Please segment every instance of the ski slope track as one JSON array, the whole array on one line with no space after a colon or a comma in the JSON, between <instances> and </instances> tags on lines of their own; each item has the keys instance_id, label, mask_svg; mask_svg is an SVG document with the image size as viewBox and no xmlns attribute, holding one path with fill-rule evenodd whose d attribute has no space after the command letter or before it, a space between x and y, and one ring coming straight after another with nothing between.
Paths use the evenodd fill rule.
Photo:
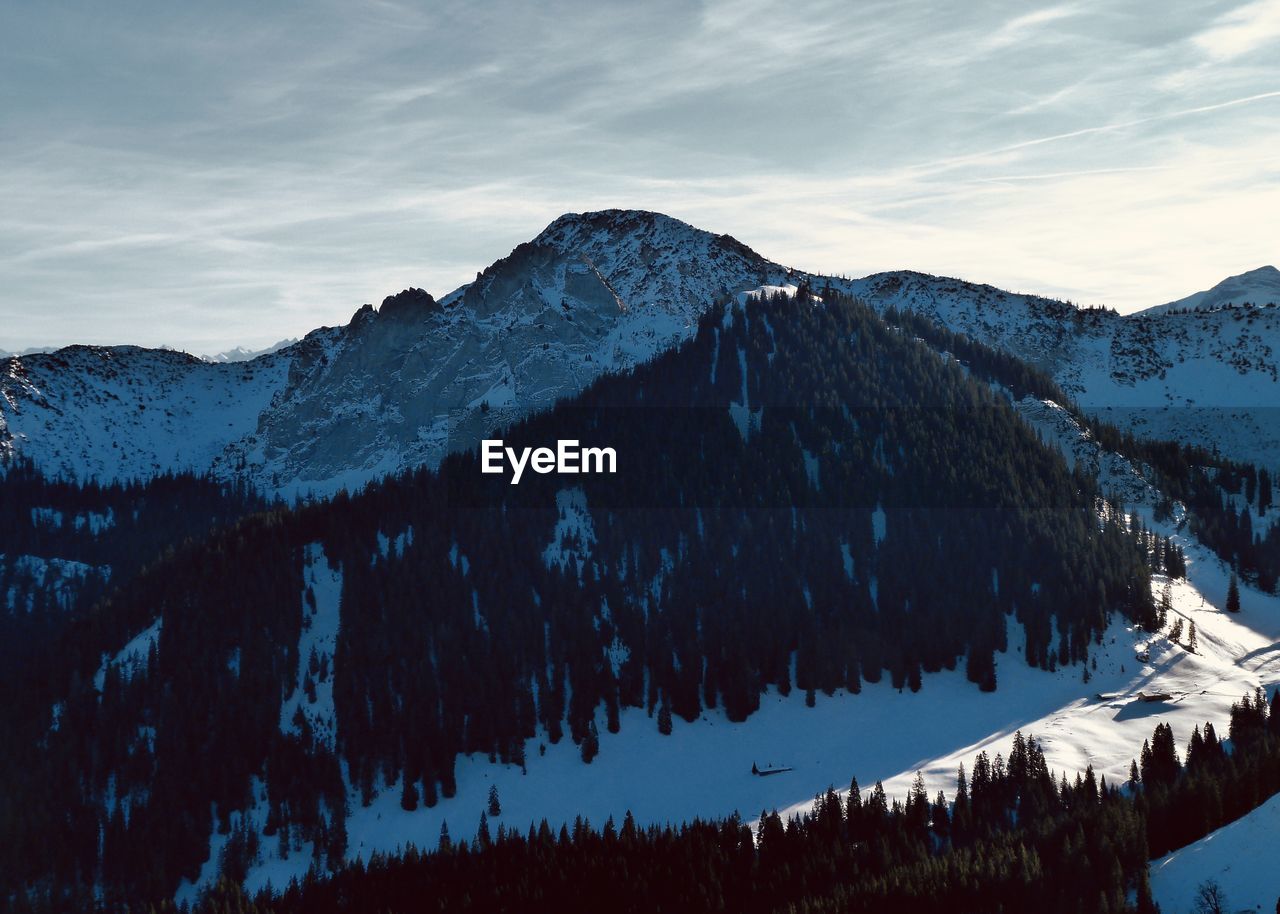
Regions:
<instances>
[{"instance_id":1,"label":"ski slope track","mask_svg":"<svg viewBox=\"0 0 1280 914\"><path fill-rule=\"evenodd\" d=\"M1280 309L1264 301L1280 273L1269 267L1233 278L1191 302L1130 316L952 279L898 270L848 281L807 274L773 263L727 235L716 235L652 212L612 210L563 216L477 276L475 281L439 299L414 288L360 309L346 326L315 330L302 340L248 360L213 362L173 351L79 346L0 360L0 455L26 454L48 473L103 480L152 476L169 470L211 471L221 478L239 477L281 494L329 494L412 466L436 464L447 451L471 446L488 431L577 392L603 373L625 370L686 339L703 311L749 290L830 284L861 297L877 309L908 308L927 314L949 328L1020 356L1048 370L1085 409L1146 435L1198 443L1254 462L1273 463L1280 446Z\"/></svg>"}]
</instances>

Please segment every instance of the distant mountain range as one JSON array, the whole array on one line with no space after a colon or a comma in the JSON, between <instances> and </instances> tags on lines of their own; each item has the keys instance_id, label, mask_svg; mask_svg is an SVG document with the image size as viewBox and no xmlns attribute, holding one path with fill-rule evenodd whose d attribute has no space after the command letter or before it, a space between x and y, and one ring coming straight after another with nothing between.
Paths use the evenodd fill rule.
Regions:
<instances>
[{"instance_id":1,"label":"distant mountain range","mask_svg":"<svg viewBox=\"0 0 1280 914\"><path fill-rule=\"evenodd\" d=\"M23 350L15 352L0 349L0 359L46 353L55 351L57 347L30 347Z\"/></svg>"},{"instance_id":2,"label":"distant mountain range","mask_svg":"<svg viewBox=\"0 0 1280 914\"><path fill-rule=\"evenodd\" d=\"M270 346L259 349L250 349L241 345L219 353L197 356L205 361L219 363L248 361L280 350L299 341L295 338L280 341ZM45 347L31 347L15 352L0 349L0 359L51 353L67 347L43 346ZM172 347L159 347L163 350L172 351Z\"/></svg>"},{"instance_id":3,"label":"distant mountain range","mask_svg":"<svg viewBox=\"0 0 1280 914\"><path fill-rule=\"evenodd\" d=\"M1145 434L1198 443L1253 461L1271 461L1280 441L1279 308L1226 309L1224 304L1260 294L1280 273L1266 266L1178 303L1128 316L908 270L880 273L851 281L802 273L779 265L733 239L651 212L614 210L563 216L465 285L440 299L414 288L358 310L346 326L321 329L258 355L237 350L206 360L173 351L83 346L10 358L0 371L0 449L29 456L46 472L107 479L145 477L171 469L208 470L223 478L244 478L273 491L327 493L414 465L435 465L450 450L474 443L483 431L573 394L604 373L628 369L688 338L702 312L737 295L768 285L831 286L863 298L876 309L909 308L1044 368L1086 408Z\"/></svg>"},{"instance_id":4,"label":"distant mountain range","mask_svg":"<svg viewBox=\"0 0 1280 914\"><path fill-rule=\"evenodd\" d=\"M298 342L297 338L283 340L264 348L253 350L240 346L215 354L202 356L206 361L218 363L239 362L247 361L279 351Z\"/></svg>"}]
</instances>

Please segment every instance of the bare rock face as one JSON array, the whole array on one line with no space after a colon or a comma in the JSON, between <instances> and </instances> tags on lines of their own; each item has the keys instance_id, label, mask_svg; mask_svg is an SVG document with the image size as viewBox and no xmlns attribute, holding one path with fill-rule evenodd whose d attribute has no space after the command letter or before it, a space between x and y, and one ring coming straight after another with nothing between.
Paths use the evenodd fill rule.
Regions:
<instances>
[{"instance_id":1,"label":"bare rock face","mask_svg":"<svg viewBox=\"0 0 1280 914\"><path fill-rule=\"evenodd\" d=\"M429 293L419 288L410 288L384 299L378 313L384 319L411 322L420 320L432 312L440 310L439 305Z\"/></svg>"},{"instance_id":2,"label":"bare rock face","mask_svg":"<svg viewBox=\"0 0 1280 914\"><path fill-rule=\"evenodd\" d=\"M379 309L362 308L336 337L309 338L294 348L288 376L251 432L231 441L213 463L219 474L242 475L273 489L327 492L407 467L436 463L452 448L473 445L484 432L583 388L603 372L628 368L687 337L704 309L779 275L779 269L733 239L712 235L656 213L612 212L562 216L531 242L521 245L466 286L438 301L414 288L386 298Z\"/></svg>"}]
</instances>

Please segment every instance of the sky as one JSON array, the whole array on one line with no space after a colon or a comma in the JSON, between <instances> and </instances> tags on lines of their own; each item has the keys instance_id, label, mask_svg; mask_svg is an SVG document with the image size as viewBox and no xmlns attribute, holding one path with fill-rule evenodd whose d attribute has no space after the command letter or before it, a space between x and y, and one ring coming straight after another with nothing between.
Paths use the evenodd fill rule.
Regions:
<instances>
[{"instance_id":1,"label":"sky","mask_svg":"<svg viewBox=\"0 0 1280 914\"><path fill-rule=\"evenodd\" d=\"M199 353L266 344L346 321L359 306L411 285L448 293L562 213L622 206L656 210L737 238L782 264L845 276L908 268L1132 311L1205 289L1224 278L1280 259L1280 0L1250 2L884 3L849 0L706 2L313 0L270 4L0 0L0 350L70 343L168 345Z\"/></svg>"}]
</instances>

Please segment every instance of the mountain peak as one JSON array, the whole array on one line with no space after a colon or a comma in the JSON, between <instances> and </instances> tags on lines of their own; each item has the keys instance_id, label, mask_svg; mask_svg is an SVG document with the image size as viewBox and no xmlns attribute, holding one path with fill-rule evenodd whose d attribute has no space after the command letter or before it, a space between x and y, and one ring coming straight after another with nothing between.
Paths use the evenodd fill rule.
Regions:
<instances>
[{"instance_id":1,"label":"mountain peak","mask_svg":"<svg viewBox=\"0 0 1280 914\"><path fill-rule=\"evenodd\" d=\"M704 235L708 233L673 217L654 211L612 208L604 210L566 213L555 219L535 238L533 242L559 246L566 241L579 237L586 233L616 237L625 235L672 229L693 234Z\"/></svg>"},{"instance_id":2,"label":"mountain peak","mask_svg":"<svg viewBox=\"0 0 1280 914\"><path fill-rule=\"evenodd\" d=\"M1195 293L1184 298L1148 309L1140 313L1155 314L1179 310L1210 311L1243 304L1266 305L1280 302L1280 270L1273 265L1265 265L1242 273L1228 277L1209 289Z\"/></svg>"},{"instance_id":3,"label":"mountain peak","mask_svg":"<svg viewBox=\"0 0 1280 914\"><path fill-rule=\"evenodd\" d=\"M765 258L730 235L718 234L697 227L675 217L654 211L631 209L608 209L595 211L565 213L553 221L531 243L549 246L565 252L609 246L626 245L629 241L653 249L672 248L689 244L733 253L746 260L765 264Z\"/></svg>"},{"instance_id":4,"label":"mountain peak","mask_svg":"<svg viewBox=\"0 0 1280 914\"><path fill-rule=\"evenodd\" d=\"M423 289L411 287L393 295L385 297L378 311L380 317L395 319L409 319L427 314L433 310L440 310L435 298Z\"/></svg>"}]
</instances>

